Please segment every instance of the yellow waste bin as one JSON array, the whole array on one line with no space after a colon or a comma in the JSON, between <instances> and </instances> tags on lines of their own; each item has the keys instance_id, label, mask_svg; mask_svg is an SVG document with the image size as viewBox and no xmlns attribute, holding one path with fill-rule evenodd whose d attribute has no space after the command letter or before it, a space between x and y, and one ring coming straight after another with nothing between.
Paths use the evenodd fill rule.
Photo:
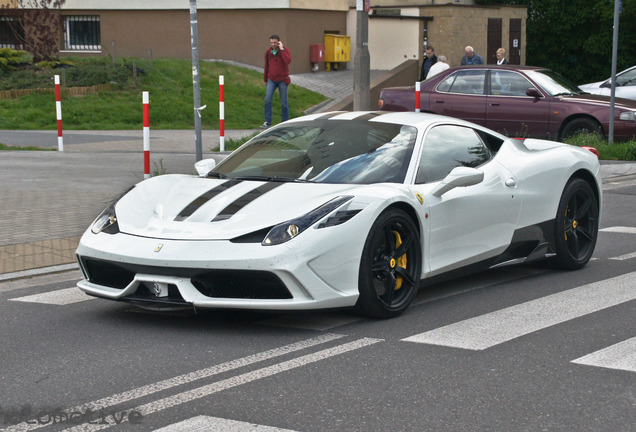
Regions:
<instances>
[{"instance_id":1,"label":"yellow waste bin","mask_svg":"<svg viewBox=\"0 0 636 432\"><path fill-rule=\"evenodd\" d=\"M324 34L324 40L325 54L324 52L325 69L329 70L333 67L334 71L338 69L338 63L350 62L350 36L335 34Z\"/></svg>"}]
</instances>

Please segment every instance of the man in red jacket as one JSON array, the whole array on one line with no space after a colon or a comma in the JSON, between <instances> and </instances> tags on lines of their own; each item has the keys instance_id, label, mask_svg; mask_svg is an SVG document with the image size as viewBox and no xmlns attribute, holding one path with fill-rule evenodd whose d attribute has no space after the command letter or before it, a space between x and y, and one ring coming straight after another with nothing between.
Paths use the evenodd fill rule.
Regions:
<instances>
[{"instance_id":1,"label":"man in red jacket","mask_svg":"<svg viewBox=\"0 0 636 432\"><path fill-rule=\"evenodd\" d=\"M289 65L291 62L291 54L288 48L284 46L278 35L272 35L270 38L270 48L265 52L264 80L266 83L266 91L264 107L264 113L265 121L261 128L267 128L271 126L272 120L272 100L275 91L278 87L281 105L281 117L283 122L289 119L289 112L287 92L289 83L291 82L289 75Z\"/></svg>"}]
</instances>

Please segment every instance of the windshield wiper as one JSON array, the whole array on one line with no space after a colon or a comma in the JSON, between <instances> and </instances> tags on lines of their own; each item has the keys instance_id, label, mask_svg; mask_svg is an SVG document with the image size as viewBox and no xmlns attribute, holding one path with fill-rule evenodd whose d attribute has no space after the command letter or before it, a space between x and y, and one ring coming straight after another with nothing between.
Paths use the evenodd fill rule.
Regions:
<instances>
[{"instance_id":1,"label":"windshield wiper","mask_svg":"<svg viewBox=\"0 0 636 432\"><path fill-rule=\"evenodd\" d=\"M569 96L577 94L581 94L582 92L577 93L567 92L562 92L560 93L555 94L552 96Z\"/></svg>"},{"instance_id":2,"label":"windshield wiper","mask_svg":"<svg viewBox=\"0 0 636 432\"><path fill-rule=\"evenodd\" d=\"M222 173L214 171L211 171L206 174L206 177L213 177L221 179L227 179L228 177L228 176Z\"/></svg>"},{"instance_id":3,"label":"windshield wiper","mask_svg":"<svg viewBox=\"0 0 636 432\"><path fill-rule=\"evenodd\" d=\"M261 181L282 182L301 182L299 183L311 182L308 180L288 177L270 176L264 176L253 175L249 176L238 176L233 179L240 180L254 180Z\"/></svg>"}]
</instances>

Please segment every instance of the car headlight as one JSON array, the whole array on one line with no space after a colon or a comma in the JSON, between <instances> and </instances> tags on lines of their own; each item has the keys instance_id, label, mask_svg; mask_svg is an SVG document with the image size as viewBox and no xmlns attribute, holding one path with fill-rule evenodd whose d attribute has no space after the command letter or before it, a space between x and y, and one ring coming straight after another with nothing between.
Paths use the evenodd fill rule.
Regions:
<instances>
[{"instance_id":1,"label":"car headlight","mask_svg":"<svg viewBox=\"0 0 636 432\"><path fill-rule=\"evenodd\" d=\"M619 114L619 118L620 120L629 121L636 121L636 112L632 111L624 111L626 112L622 112Z\"/></svg>"},{"instance_id":2,"label":"car headlight","mask_svg":"<svg viewBox=\"0 0 636 432\"><path fill-rule=\"evenodd\" d=\"M100 232L104 232L110 234L115 234L119 232L116 213L115 212L115 206L116 202L114 202L106 208L96 219L93 223L91 227L91 231L95 234L99 234Z\"/></svg>"},{"instance_id":3,"label":"car headlight","mask_svg":"<svg viewBox=\"0 0 636 432\"><path fill-rule=\"evenodd\" d=\"M273 227L268 233L262 243L263 246L276 245L284 243L294 238L325 216L334 210L353 198L353 196L341 196L335 198L306 214L302 216L285 222Z\"/></svg>"}]
</instances>

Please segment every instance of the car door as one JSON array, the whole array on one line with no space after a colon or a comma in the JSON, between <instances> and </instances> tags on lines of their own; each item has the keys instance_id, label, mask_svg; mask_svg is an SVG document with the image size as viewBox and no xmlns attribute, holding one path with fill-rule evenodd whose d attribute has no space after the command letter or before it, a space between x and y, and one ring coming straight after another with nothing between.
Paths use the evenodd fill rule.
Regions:
<instances>
[{"instance_id":1,"label":"car door","mask_svg":"<svg viewBox=\"0 0 636 432\"><path fill-rule=\"evenodd\" d=\"M550 102L547 97L536 97L526 96L527 88L538 88L533 83L520 73L516 71L502 70L497 69L489 72L489 83L486 110L486 127L506 135L516 137L525 137L529 136L540 137L549 137Z\"/></svg>"},{"instance_id":2,"label":"car door","mask_svg":"<svg viewBox=\"0 0 636 432\"><path fill-rule=\"evenodd\" d=\"M486 69L471 69L465 70L460 70L450 75L439 84L434 92L430 93L429 104L429 109L435 113L449 116L473 122L481 125L485 125L486 101L485 89Z\"/></svg>"},{"instance_id":3,"label":"car door","mask_svg":"<svg viewBox=\"0 0 636 432\"><path fill-rule=\"evenodd\" d=\"M516 181L513 175L493 158L493 152L487 145L482 131L476 131L469 127L448 124L435 126L428 130L424 137L414 186L415 192L420 194L426 202L426 222L428 229L426 249L426 260L431 276L440 273L484 260L500 254L509 245L515 230L521 205L520 199L516 195ZM483 181L472 186L455 188L437 197L431 193L441 180L455 168L460 166L476 168L484 173Z\"/></svg>"}]
</instances>

